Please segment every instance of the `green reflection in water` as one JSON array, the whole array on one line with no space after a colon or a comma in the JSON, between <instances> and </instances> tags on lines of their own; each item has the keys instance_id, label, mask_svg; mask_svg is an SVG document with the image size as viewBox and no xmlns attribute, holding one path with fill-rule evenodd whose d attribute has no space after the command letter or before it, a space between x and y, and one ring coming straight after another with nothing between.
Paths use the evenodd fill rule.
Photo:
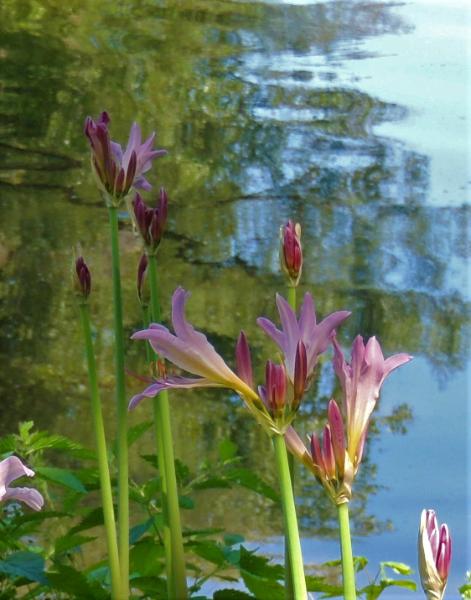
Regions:
<instances>
[{"instance_id":1,"label":"green reflection in water","mask_svg":"<svg viewBox=\"0 0 471 600\"><path fill-rule=\"evenodd\" d=\"M167 148L170 156L157 162L153 182L167 187L171 198L169 231L160 253L163 299L179 284L192 291L188 317L205 331L231 363L238 330L243 326L253 343L259 373L273 349L254 324L257 315L275 316L273 294L284 286L276 268L278 226L290 216L302 221L306 262L303 290L313 290L320 314L346 307L355 312L340 334L346 345L356 332L379 335L388 354L400 350L426 355L441 372L463 366L466 305L459 291L449 285L449 264L463 258L465 209L434 209L427 206L428 158L371 133L373 125L403 118L406 108L388 104L337 81L336 66L344 57L362 59L362 41L374 35L404 33L408 28L387 4L330 3L302 6L232 2L69 2L6 0L2 8L2 95L0 107L2 165L0 173L0 284L2 432L12 431L18 419L33 418L39 426L89 440L87 390L79 328L68 279L73 246L80 241L93 273L92 309L95 317L101 379L109 424L113 422L110 258L107 243L106 218L88 169L88 149L81 128L84 117L106 108L112 116L112 136L124 142L132 119L142 123L145 134L157 128L159 145ZM271 445L236 401L218 391L173 395L176 454L193 468L208 456L215 456L218 440L228 436L238 444L246 461L273 480ZM279 512L255 495L237 490L201 493L190 520L193 525L218 525L259 536L279 531ZM123 214L121 236L127 333L141 327L134 285L140 246ZM334 513L313 481L305 475L298 480L305 526L324 534L330 534ZM374 489L375 464L364 462L354 515L357 531L369 532L380 526L366 510L366 498ZM314 389L301 420L306 431L322 425L325 403L334 390ZM411 416L406 404L418 390L401 399L387 425L402 430ZM129 342L127 362L131 370L142 371L143 348ZM301 64L304 56L319 58L319 73ZM147 474L135 451L132 466L137 478ZM131 418L134 423L151 413L144 404ZM332 387L326 366L322 368L323 387ZM372 429L372 438L382 432L379 421ZM141 449L151 451L150 437ZM239 510L248 501L251 511Z\"/></svg>"}]
</instances>

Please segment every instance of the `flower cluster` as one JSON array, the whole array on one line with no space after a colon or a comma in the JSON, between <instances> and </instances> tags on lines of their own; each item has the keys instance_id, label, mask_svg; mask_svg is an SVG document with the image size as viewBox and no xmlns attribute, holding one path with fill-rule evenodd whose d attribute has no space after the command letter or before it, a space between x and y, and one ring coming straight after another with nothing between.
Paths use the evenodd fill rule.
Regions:
<instances>
[{"instance_id":1,"label":"flower cluster","mask_svg":"<svg viewBox=\"0 0 471 600\"><path fill-rule=\"evenodd\" d=\"M394 355L385 360L379 343L374 336L365 344L361 336L357 336L352 344L351 363L346 362L337 340L333 338L334 352L334 368L342 386L346 426L341 412L335 400L330 400L328 408L328 423L324 429L322 440L314 433L310 439L310 454L294 430L290 429L286 435L286 441L290 450L311 469L318 480L325 488L336 505L350 501L352 484L361 462L370 418L379 396L380 388L386 377L393 370L412 359L409 355L402 353Z\"/></svg>"},{"instance_id":2,"label":"flower cluster","mask_svg":"<svg viewBox=\"0 0 471 600\"><path fill-rule=\"evenodd\" d=\"M113 206L119 206L121 200L127 196L132 187L136 189L150 190L151 186L143 175L151 168L153 159L166 154L166 150L156 150L152 148L154 142L155 134L154 132L142 143L141 131L136 122L132 125L128 142L124 153L120 144L111 140L108 128L110 121L108 113L104 110L96 121L88 116L85 122L84 132L90 142L92 167L100 187L105 194L108 203Z\"/></svg>"},{"instance_id":3,"label":"flower cluster","mask_svg":"<svg viewBox=\"0 0 471 600\"><path fill-rule=\"evenodd\" d=\"M290 306L281 296L277 296L277 303L283 328L279 331L272 322L264 318L258 320L259 324L278 345L283 353L282 365L267 361L265 383L256 389L253 380L250 350L245 334L241 332L236 347L237 374L232 371L202 333L198 332L186 321L184 310L188 294L181 288L177 288L172 299L172 319L175 335L162 325L156 324L134 334L133 339L147 339L156 353L183 370L198 376L198 379L179 376L164 377L157 380L141 393L133 397L130 403L131 410L145 397L153 397L166 388L222 387L232 389L240 395L251 412L269 433L283 434L287 431L299 407L302 398L309 385L319 356L332 341L336 328L351 314L346 311L334 312L317 325L313 300L310 294L306 294L300 312L299 321Z\"/></svg>"}]
</instances>

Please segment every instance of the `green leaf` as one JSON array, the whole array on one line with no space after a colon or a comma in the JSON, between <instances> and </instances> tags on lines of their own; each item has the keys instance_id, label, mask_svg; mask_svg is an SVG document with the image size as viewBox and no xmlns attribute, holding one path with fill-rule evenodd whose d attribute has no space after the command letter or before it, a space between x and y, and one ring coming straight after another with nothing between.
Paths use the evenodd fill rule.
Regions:
<instances>
[{"instance_id":1,"label":"green leaf","mask_svg":"<svg viewBox=\"0 0 471 600\"><path fill-rule=\"evenodd\" d=\"M213 600L253 600L254 596L253 596L241 591L233 589L223 589L215 592L213 596Z\"/></svg>"},{"instance_id":2,"label":"green leaf","mask_svg":"<svg viewBox=\"0 0 471 600\"><path fill-rule=\"evenodd\" d=\"M70 470L54 467L35 467L36 474L43 478L78 492L86 493L86 489L81 482Z\"/></svg>"},{"instance_id":3,"label":"green leaf","mask_svg":"<svg viewBox=\"0 0 471 600\"><path fill-rule=\"evenodd\" d=\"M284 575L284 567L279 564L269 564L269 559L263 556L257 555L253 552L248 551L244 546L240 546L240 568L248 572L261 577L269 579L283 579Z\"/></svg>"},{"instance_id":4,"label":"green leaf","mask_svg":"<svg viewBox=\"0 0 471 600\"><path fill-rule=\"evenodd\" d=\"M467 584L463 584L459 589L460 595L461 593L462 597L466 599L471 598L471 583L465 583Z\"/></svg>"},{"instance_id":5,"label":"green leaf","mask_svg":"<svg viewBox=\"0 0 471 600\"><path fill-rule=\"evenodd\" d=\"M327 582L325 577L319 576L306 576L306 582L307 590L311 592L321 592L330 596L330 597L341 596L343 595L343 587L340 585L331 584Z\"/></svg>"},{"instance_id":6,"label":"green leaf","mask_svg":"<svg viewBox=\"0 0 471 600\"><path fill-rule=\"evenodd\" d=\"M189 510L194 508L195 507L195 503L193 499L189 496L179 496L178 499L179 507L184 509L188 509Z\"/></svg>"},{"instance_id":7,"label":"green leaf","mask_svg":"<svg viewBox=\"0 0 471 600\"><path fill-rule=\"evenodd\" d=\"M62 435L50 434L44 430L33 434L29 443L28 454L42 450L49 449L65 450L72 454L78 455L82 458L87 458L92 459L96 458L96 454L82 445Z\"/></svg>"},{"instance_id":8,"label":"green leaf","mask_svg":"<svg viewBox=\"0 0 471 600\"><path fill-rule=\"evenodd\" d=\"M21 422L19 425L19 435L21 439L24 443L28 444L31 436L30 435L30 431L33 427L35 422L31 421L27 421L25 422Z\"/></svg>"},{"instance_id":9,"label":"green leaf","mask_svg":"<svg viewBox=\"0 0 471 600\"><path fill-rule=\"evenodd\" d=\"M152 577L158 575L164 571L164 564L163 560L164 554L164 550L163 546L157 544L150 537L146 537L133 546L130 552L130 573L137 574L141 577Z\"/></svg>"},{"instance_id":10,"label":"green leaf","mask_svg":"<svg viewBox=\"0 0 471 600\"><path fill-rule=\"evenodd\" d=\"M106 600L110 595L96 582L92 581L88 581L84 574L69 566L63 565L56 565L56 571L47 573L49 581L53 588L69 594L77 600Z\"/></svg>"},{"instance_id":11,"label":"green leaf","mask_svg":"<svg viewBox=\"0 0 471 600\"><path fill-rule=\"evenodd\" d=\"M132 545L136 543L154 524L154 518L150 518L143 522L138 524L131 528L129 535L129 543Z\"/></svg>"},{"instance_id":12,"label":"green leaf","mask_svg":"<svg viewBox=\"0 0 471 600\"><path fill-rule=\"evenodd\" d=\"M219 566L223 565L227 561L223 550L219 544L211 540L206 540L208 541L199 542L192 544L191 547L192 551L198 556L206 560Z\"/></svg>"},{"instance_id":13,"label":"green leaf","mask_svg":"<svg viewBox=\"0 0 471 600\"><path fill-rule=\"evenodd\" d=\"M17 436L10 434L5 436L0 439L0 455L9 454L14 453L18 445L17 440Z\"/></svg>"},{"instance_id":14,"label":"green leaf","mask_svg":"<svg viewBox=\"0 0 471 600\"><path fill-rule=\"evenodd\" d=\"M220 442L218 447L218 451L220 459L224 462L228 461L232 459L236 456L238 449L237 445L229 439L225 439Z\"/></svg>"},{"instance_id":15,"label":"green leaf","mask_svg":"<svg viewBox=\"0 0 471 600\"><path fill-rule=\"evenodd\" d=\"M101 507L97 507L97 508L90 510L82 520L75 526L69 530L69 534L77 533L81 531L95 527L103 524L103 511Z\"/></svg>"},{"instance_id":16,"label":"green leaf","mask_svg":"<svg viewBox=\"0 0 471 600\"><path fill-rule=\"evenodd\" d=\"M151 576L144 577L136 577L131 579L131 586L137 588L143 592L154 600L167 600L167 587L165 579Z\"/></svg>"},{"instance_id":17,"label":"green leaf","mask_svg":"<svg viewBox=\"0 0 471 600\"><path fill-rule=\"evenodd\" d=\"M285 600L285 591L283 586L275 580L271 580L258 576L241 569L241 575L246 586L255 597L260 599L281 600Z\"/></svg>"},{"instance_id":18,"label":"green leaf","mask_svg":"<svg viewBox=\"0 0 471 600\"><path fill-rule=\"evenodd\" d=\"M83 536L75 534L67 534L58 538L55 543L55 554L58 555L62 554L72 549L76 548L96 539L96 537L91 537Z\"/></svg>"},{"instance_id":19,"label":"green leaf","mask_svg":"<svg viewBox=\"0 0 471 600\"><path fill-rule=\"evenodd\" d=\"M228 546L232 546L240 544L244 542L245 541L244 537L238 534L225 534L223 540L225 545Z\"/></svg>"},{"instance_id":20,"label":"green leaf","mask_svg":"<svg viewBox=\"0 0 471 600\"><path fill-rule=\"evenodd\" d=\"M5 560L0 561L0 572L13 577L22 577L27 579L30 581L38 582L44 584L48 582L44 572L45 563L43 557L34 553L26 551L20 551L9 555Z\"/></svg>"},{"instance_id":21,"label":"green leaf","mask_svg":"<svg viewBox=\"0 0 471 600\"><path fill-rule=\"evenodd\" d=\"M237 482L240 485L258 493L259 494L276 502L279 502L279 496L277 492L252 471L245 468L241 467L232 470L227 476L231 481Z\"/></svg>"},{"instance_id":22,"label":"green leaf","mask_svg":"<svg viewBox=\"0 0 471 600\"><path fill-rule=\"evenodd\" d=\"M403 563L390 561L380 562L380 566L382 569L386 567L391 568L395 572L402 575L410 575L414 572L411 567Z\"/></svg>"},{"instance_id":23,"label":"green leaf","mask_svg":"<svg viewBox=\"0 0 471 600\"><path fill-rule=\"evenodd\" d=\"M191 487L196 490L209 489L230 489L232 486L231 482L226 478L222 476L208 476L207 478L192 485Z\"/></svg>"},{"instance_id":24,"label":"green leaf","mask_svg":"<svg viewBox=\"0 0 471 600\"><path fill-rule=\"evenodd\" d=\"M129 428L127 435L128 446L131 446L135 442L147 431L153 426L153 421L145 421L134 426Z\"/></svg>"}]
</instances>

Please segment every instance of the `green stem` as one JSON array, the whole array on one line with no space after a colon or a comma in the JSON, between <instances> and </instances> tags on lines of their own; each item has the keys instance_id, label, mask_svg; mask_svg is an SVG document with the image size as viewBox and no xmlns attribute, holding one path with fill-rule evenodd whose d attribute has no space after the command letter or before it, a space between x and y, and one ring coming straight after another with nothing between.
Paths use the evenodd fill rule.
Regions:
<instances>
[{"instance_id":1,"label":"green stem","mask_svg":"<svg viewBox=\"0 0 471 600\"><path fill-rule=\"evenodd\" d=\"M283 513L285 534L285 538L288 546L291 571L293 589L292 600L306 600L307 594L304 572L302 555L298 529L294 499L291 483L288 461L287 452L283 436L279 435L275 435L273 439L275 451L281 495Z\"/></svg>"},{"instance_id":2,"label":"green stem","mask_svg":"<svg viewBox=\"0 0 471 600\"><path fill-rule=\"evenodd\" d=\"M290 565L289 550L286 537L285 535L285 594L286 600L290 600L293 596L293 584ZM293 311L296 312L296 287L289 284L287 289L288 293L288 302ZM288 461L293 492L294 494L295 466L294 456L290 453L288 453Z\"/></svg>"},{"instance_id":3,"label":"green stem","mask_svg":"<svg viewBox=\"0 0 471 600\"><path fill-rule=\"evenodd\" d=\"M119 543L119 555L121 570L121 587L122 595L120 600L126 600L129 596L129 494L128 471L128 445L127 440L128 418L125 384L124 355L124 340L123 317L121 290L119 241L118 236L118 208L110 205L109 210L110 229L111 233L112 262L113 302L114 314L115 348L116 393L117 415L118 491L118 521Z\"/></svg>"},{"instance_id":4,"label":"green stem","mask_svg":"<svg viewBox=\"0 0 471 600\"><path fill-rule=\"evenodd\" d=\"M105 432L98 383L95 357L92 339L88 305L83 302L80 306L80 314L87 358L89 383L90 389L92 418L95 434L101 493L103 512L111 578L111 595L113 600L120 600L121 596L120 568L119 564L116 528L107 452Z\"/></svg>"},{"instance_id":5,"label":"green stem","mask_svg":"<svg viewBox=\"0 0 471 600\"><path fill-rule=\"evenodd\" d=\"M355 574L353 560L351 538L350 531L349 518L348 503L345 503L338 505L338 516L340 531L341 554L342 562L344 593L344 600L356 600Z\"/></svg>"},{"instance_id":6,"label":"green stem","mask_svg":"<svg viewBox=\"0 0 471 600\"><path fill-rule=\"evenodd\" d=\"M183 600L188 597L185 567L185 561L176 477L168 393L164 389L154 400L154 412L159 465L162 481L162 502L165 518L165 528L170 531L164 531L164 541L167 564L167 582L169 598L176 598ZM149 255L149 280L151 295L151 313L155 322L160 322L161 315L158 290L157 263L155 255Z\"/></svg>"}]
</instances>

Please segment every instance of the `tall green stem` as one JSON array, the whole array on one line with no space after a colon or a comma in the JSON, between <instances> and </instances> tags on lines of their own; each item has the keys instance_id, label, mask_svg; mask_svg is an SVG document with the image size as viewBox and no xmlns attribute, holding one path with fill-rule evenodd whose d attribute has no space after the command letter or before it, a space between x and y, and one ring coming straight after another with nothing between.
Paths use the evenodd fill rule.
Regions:
<instances>
[{"instance_id":1,"label":"tall green stem","mask_svg":"<svg viewBox=\"0 0 471 600\"><path fill-rule=\"evenodd\" d=\"M125 386L124 353L124 339L123 318L120 271L120 258L118 232L118 208L110 205L109 210L110 229L111 233L112 262L113 302L114 314L115 348L116 395L117 413L118 491L118 512L119 556L121 571L121 600L126 600L129 596L129 495L128 472L128 445L127 441L128 415Z\"/></svg>"},{"instance_id":2,"label":"tall green stem","mask_svg":"<svg viewBox=\"0 0 471 600\"><path fill-rule=\"evenodd\" d=\"M167 586L169 598L184 599L188 597L185 568L185 560L178 497L178 492L175 469L169 403L167 391L162 391L154 400L154 411L159 467L162 480L162 503L165 519L164 541L167 564ZM160 304L159 300L156 255L149 255L149 280L151 295L151 310L154 321L160 322Z\"/></svg>"},{"instance_id":3,"label":"tall green stem","mask_svg":"<svg viewBox=\"0 0 471 600\"><path fill-rule=\"evenodd\" d=\"M105 432L98 383L95 357L92 339L88 305L83 301L80 305L80 314L86 351L91 401L91 410L94 429L98 462L101 493L105 530L107 545L111 578L111 594L113 600L121 600L120 568L119 564L116 528L107 452Z\"/></svg>"},{"instance_id":4,"label":"tall green stem","mask_svg":"<svg viewBox=\"0 0 471 600\"><path fill-rule=\"evenodd\" d=\"M289 553L289 548L285 533L285 594L286 600L290 600L293 596L293 584L291 572ZM288 302L293 311L296 312L296 287L292 285L288 285L287 292L288 290ZM295 465L294 456L290 453L288 453L288 460L291 480L291 484L294 494Z\"/></svg>"},{"instance_id":5,"label":"tall green stem","mask_svg":"<svg viewBox=\"0 0 471 600\"><path fill-rule=\"evenodd\" d=\"M285 532L285 537L288 547L293 589L292 600L306 600L307 594L300 541L293 493L288 462L287 452L283 436L276 434L273 438L280 486Z\"/></svg>"},{"instance_id":6,"label":"tall green stem","mask_svg":"<svg viewBox=\"0 0 471 600\"><path fill-rule=\"evenodd\" d=\"M352 548L350 531L348 503L343 503L338 506L338 516L340 531L341 554L342 562L344 597L345 600L356 600L355 574L353 560Z\"/></svg>"}]
</instances>

